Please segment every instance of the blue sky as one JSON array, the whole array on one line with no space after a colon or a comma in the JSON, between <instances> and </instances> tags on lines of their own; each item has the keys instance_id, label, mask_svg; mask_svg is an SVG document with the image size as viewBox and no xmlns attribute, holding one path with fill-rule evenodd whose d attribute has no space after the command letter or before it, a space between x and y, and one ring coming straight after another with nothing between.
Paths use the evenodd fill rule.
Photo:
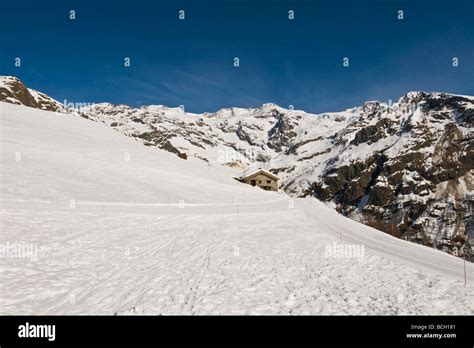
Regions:
<instances>
[{"instance_id":1,"label":"blue sky","mask_svg":"<svg viewBox=\"0 0 474 348\"><path fill-rule=\"evenodd\" d=\"M189 112L213 111L228 106L252 107L271 102L313 112L335 111L362 104L366 100L394 100L411 90L439 91L474 95L474 0L333 0L329 1L307 0L173 0L162 1L140 0L115 1L87 0L52 1L2 0L0 15L0 74L18 76L29 86L49 94L60 101L126 103L134 106L146 104L184 105ZM124 57L131 57L131 66L127 69L123 64ZM185 10L186 20L178 20L179 9ZM240 68L233 67L233 57L240 57ZM459 68L452 67L452 57L459 57ZM342 63L343 56L350 58L350 66L345 68ZM22 67L14 67L15 56L22 59ZM70 9L76 10L76 20L69 20ZM295 10L295 20L288 20L289 9ZM398 9L404 10L404 20L397 20Z\"/></svg>"}]
</instances>

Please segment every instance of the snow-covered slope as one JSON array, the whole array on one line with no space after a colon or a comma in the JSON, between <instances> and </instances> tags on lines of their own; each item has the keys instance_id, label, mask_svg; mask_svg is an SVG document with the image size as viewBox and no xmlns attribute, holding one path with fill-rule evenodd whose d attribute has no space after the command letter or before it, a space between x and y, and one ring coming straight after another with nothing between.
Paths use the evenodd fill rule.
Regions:
<instances>
[{"instance_id":1,"label":"snow-covered slope","mask_svg":"<svg viewBox=\"0 0 474 348\"><path fill-rule=\"evenodd\" d=\"M320 314L472 314L474 309L473 265L442 252L398 239L344 217L312 198L296 198L247 186L232 179L240 171L234 168L210 166L201 160L190 157L184 161L171 153L146 147L100 123L94 123L77 116L48 112L0 102L1 195L0 206L1 250L0 314L62 314L87 313L118 314L295 313ZM18 258L20 248L29 248L30 253ZM464 265L469 283L464 287Z\"/></svg>"}]
</instances>

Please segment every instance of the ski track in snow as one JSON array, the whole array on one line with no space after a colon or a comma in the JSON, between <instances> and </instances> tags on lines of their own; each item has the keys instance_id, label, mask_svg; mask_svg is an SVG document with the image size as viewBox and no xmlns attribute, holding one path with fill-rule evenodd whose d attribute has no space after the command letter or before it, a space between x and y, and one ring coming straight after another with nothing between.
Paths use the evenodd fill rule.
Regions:
<instances>
[{"instance_id":1,"label":"ski track in snow","mask_svg":"<svg viewBox=\"0 0 474 348\"><path fill-rule=\"evenodd\" d=\"M394 314L474 314L474 267L467 263L468 286L464 286L463 261L447 254L397 239L340 216L320 202L310 199L294 199L294 209L289 197L252 188L234 181L225 169L215 169L210 176L208 168L192 161L183 161L160 151L146 148L98 124L87 121L0 103L2 120L1 135L1 190L0 211L1 243L34 245L38 247L37 259L8 257L0 258L0 314ZM326 256L326 247L340 241L365 246L365 255L359 258ZM122 153L114 153L112 145L131 152L132 166L123 164ZM191 165L192 184L183 180ZM13 161L15 152L22 152L22 161ZM75 198L74 210L69 205L69 198ZM65 134L73 136L73 142L65 141Z\"/></svg>"}]
</instances>

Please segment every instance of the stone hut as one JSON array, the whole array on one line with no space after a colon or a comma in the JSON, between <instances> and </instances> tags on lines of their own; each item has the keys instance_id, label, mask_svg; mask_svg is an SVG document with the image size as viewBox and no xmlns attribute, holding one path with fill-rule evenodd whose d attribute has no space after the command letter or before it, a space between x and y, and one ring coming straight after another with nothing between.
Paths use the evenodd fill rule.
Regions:
<instances>
[{"instance_id":1,"label":"stone hut","mask_svg":"<svg viewBox=\"0 0 474 348\"><path fill-rule=\"evenodd\" d=\"M257 186L265 190L270 191L278 191L278 182L280 178L268 171L261 169L248 173L241 177L241 181L252 186Z\"/></svg>"}]
</instances>

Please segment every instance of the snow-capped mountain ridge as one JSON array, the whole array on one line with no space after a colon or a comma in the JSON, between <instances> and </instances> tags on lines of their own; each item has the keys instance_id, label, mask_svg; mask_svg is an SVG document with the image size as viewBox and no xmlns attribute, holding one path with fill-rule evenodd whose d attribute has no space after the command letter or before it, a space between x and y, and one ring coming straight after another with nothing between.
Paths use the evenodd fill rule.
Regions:
<instances>
[{"instance_id":1,"label":"snow-capped mountain ridge","mask_svg":"<svg viewBox=\"0 0 474 348\"><path fill-rule=\"evenodd\" d=\"M213 113L195 114L186 112L182 109L157 105L134 108L127 106L104 103L83 107L78 111L82 116L107 125L147 146L160 148L173 153L184 159L194 157L207 162L211 166L225 165L245 169L258 166L269 170L281 177L282 188L288 193L298 197L312 195L336 207L341 213L397 236L442 249L455 254L464 253L470 248L468 232L471 220L470 207L472 203L467 197L474 192L473 175L474 161L472 137L472 128L474 112L474 97L454 95L445 93L414 91L406 94L393 103L369 101L360 106L337 112L312 114L299 110L286 109L269 102L258 108L224 108ZM0 84L0 100L12 103L12 95L3 98ZM61 105L55 110L62 112ZM20 104L30 106L17 99Z\"/></svg>"}]
</instances>

